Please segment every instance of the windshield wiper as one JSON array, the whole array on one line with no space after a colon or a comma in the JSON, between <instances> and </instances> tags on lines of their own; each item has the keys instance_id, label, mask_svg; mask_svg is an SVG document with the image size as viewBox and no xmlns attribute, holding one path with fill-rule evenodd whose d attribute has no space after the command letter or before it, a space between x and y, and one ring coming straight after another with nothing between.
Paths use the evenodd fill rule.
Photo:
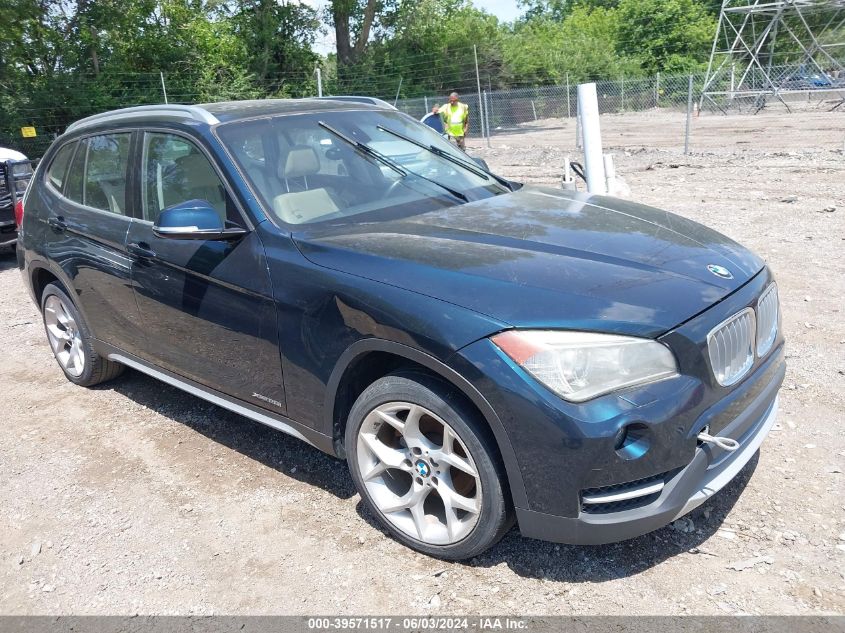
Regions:
<instances>
[{"instance_id":1,"label":"windshield wiper","mask_svg":"<svg viewBox=\"0 0 845 633\"><path fill-rule=\"evenodd\" d=\"M318 125L353 147L388 167L403 176L405 176L410 172L386 156L375 150L364 143L349 137L343 133L322 121L318 121Z\"/></svg>"},{"instance_id":2,"label":"windshield wiper","mask_svg":"<svg viewBox=\"0 0 845 633\"><path fill-rule=\"evenodd\" d=\"M491 177L512 192L512 187L505 179L484 170L478 166L474 165L454 156L450 153L435 146L430 144L426 144L413 138L380 125L376 127L382 131L428 151L481 177L488 181Z\"/></svg>"},{"instance_id":3,"label":"windshield wiper","mask_svg":"<svg viewBox=\"0 0 845 633\"><path fill-rule=\"evenodd\" d=\"M465 194L433 179L427 177L406 168L400 165L388 157L362 142L354 139L348 136L322 121L318 121L318 125L361 152L380 162L398 173L404 177L410 175L417 177L435 185L462 201L467 203L469 200Z\"/></svg>"}]
</instances>

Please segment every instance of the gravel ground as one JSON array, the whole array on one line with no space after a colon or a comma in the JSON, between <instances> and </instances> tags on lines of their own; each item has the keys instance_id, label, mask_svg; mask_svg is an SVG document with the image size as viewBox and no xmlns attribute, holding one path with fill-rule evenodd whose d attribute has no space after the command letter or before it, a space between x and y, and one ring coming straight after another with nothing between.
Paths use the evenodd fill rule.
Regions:
<instances>
[{"instance_id":1,"label":"gravel ground","mask_svg":"<svg viewBox=\"0 0 845 633\"><path fill-rule=\"evenodd\" d=\"M669 527L625 543L598 547L572 547L522 539L516 529L487 554L464 564L448 564L419 555L390 540L363 509L344 465L301 443L132 372L101 388L86 390L64 381L47 347L37 311L24 290L13 257L0 257L0 370L4 419L0 434L0 614L419 613L612 614L794 614L845 612L845 438L845 257L845 114L808 113L799 116L703 117L695 122L692 156L677 153L679 115L633 115L603 117L605 141L637 200L666 207L716 228L754 249L768 260L779 278L789 365L778 422L762 450L737 479L711 501ZM531 182L557 183L563 156L573 151L574 128L554 121L494 139L493 149L475 149L501 174Z\"/></svg>"}]
</instances>

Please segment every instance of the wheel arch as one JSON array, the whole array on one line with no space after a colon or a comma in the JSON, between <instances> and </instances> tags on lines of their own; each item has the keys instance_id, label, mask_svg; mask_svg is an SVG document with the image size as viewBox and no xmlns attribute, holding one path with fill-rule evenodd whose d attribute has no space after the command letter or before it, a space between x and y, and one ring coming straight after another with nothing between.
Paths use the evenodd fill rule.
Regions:
<instances>
[{"instance_id":1,"label":"wheel arch","mask_svg":"<svg viewBox=\"0 0 845 633\"><path fill-rule=\"evenodd\" d=\"M324 406L324 431L332 436L335 453L338 457L345 458L343 439L345 429L346 417L354 401L364 388L379 378L397 369L415 365L438 377L465 397L475 408L492 433L506 470L507 482L514 506L527 507L527 496L518 463L507 433L497 414L483 395L466 378L438 359L420 350L398 343L382 339L370 338L355 342L343 353L336 364L327 384ZM364 360L373 361L367 370L361 370Z\"/></svg>"}]
</instances>

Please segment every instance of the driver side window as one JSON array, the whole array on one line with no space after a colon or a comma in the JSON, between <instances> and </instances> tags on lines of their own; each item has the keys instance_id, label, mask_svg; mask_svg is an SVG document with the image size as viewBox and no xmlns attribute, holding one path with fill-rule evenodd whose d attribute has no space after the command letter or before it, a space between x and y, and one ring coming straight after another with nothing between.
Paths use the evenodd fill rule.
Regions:
<instances>
[{"instance_id":1,"label":"driver side window","mask_svg":"<svg viewBox=\"0 0 845 633\"><path fill-rule=\"evenodd\" d=\"M180 136L173 134L147 132L144 136L142 166L142 205L144 219L154 223L162 210L177 204L196 199L207 201L217 212L224 223L228 221L240 224L240 218L230 199L222 182L206 156L191 142Z\"/></svg>"}]
</instances>

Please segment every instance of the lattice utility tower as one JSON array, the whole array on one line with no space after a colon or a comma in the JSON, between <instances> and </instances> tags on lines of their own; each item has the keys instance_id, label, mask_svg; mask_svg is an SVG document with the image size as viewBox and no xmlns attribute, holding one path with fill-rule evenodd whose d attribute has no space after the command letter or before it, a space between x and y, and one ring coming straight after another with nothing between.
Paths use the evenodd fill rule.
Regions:
<instances>
[{"instance_id":1,"label":"lattice utility tower","mask_svg":"<svg viewBox=\"0 0 845 633\"><path fill-rule=\"evenodd\" d=\"M769 98L777 98L789 109L783 97L788 92L815 90L832 90L840 99L845 97L845 0L723 0L717 31L714 40L700 104L714 105L723 110L733 106L739 107L748 106L759 110Z\"/></svg>"}]
</instances>

